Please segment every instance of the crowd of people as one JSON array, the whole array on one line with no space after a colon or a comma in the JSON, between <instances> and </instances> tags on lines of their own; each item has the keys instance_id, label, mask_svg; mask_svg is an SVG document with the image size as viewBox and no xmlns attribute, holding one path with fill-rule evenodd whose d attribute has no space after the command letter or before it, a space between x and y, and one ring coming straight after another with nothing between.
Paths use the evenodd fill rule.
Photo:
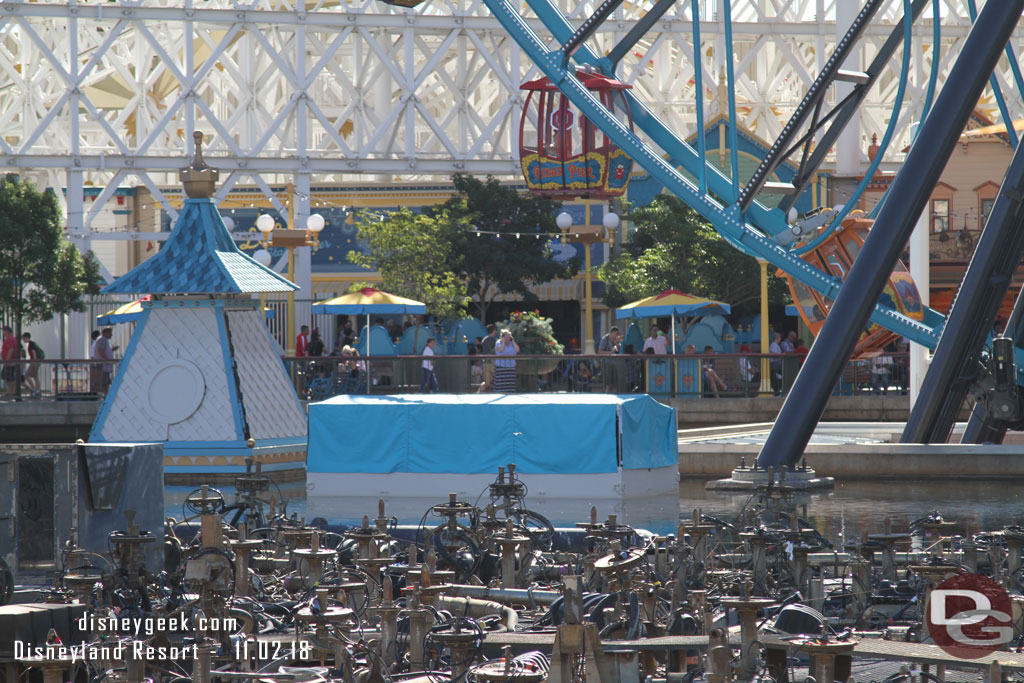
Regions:
<instances>
[{"instance_id":1,"label":"crowd of people","mask_svg":"<svg viewBox=\"0 0 1024 683\"><path fill-rule=\"evenodd\" d=\"M699 356L691 362L677 356L677 373L684 380L677 392L685 395L698 393L706 397L720 397L730 395L756 395L762 392L762 359L756 356L750 344L742 343L736 351L737 357L717 360L712 357L718 355L713 346L705 345L700 353L694 344L686 344L681 356ZM614 354L626 357L598 362L595 374L606 392L620 392L653 391L657 389L647 379L656 372L663 372L666 378L672 374L666 361L665 368L649 367L639 359L629 358L638 354L632 344L625 344L619 327L611 327L598 343L596 349L598 355ZM853 392L868 390L883 395L891 390L906 391L906 357L898 354L895 344L872 357L862 359L851 365L843 380ZM767 386L776 397L788 392L809 350L795 330L784 333L771 332L767 361L768 379ZM656 323L652 325L638 355L667 356L672 343Z\"/></svg>"},{"instance_id":2,"label":"crowd of people","mask_svg":"<svg viewBox=\"0 0 1024 683\"><path fill-rule=\"evenodd\" d=\"M596 347L597 356L617 356L608 360L566 357L557 370L540 378L539 389L620 393L656 392L713 397L758 395L769 388L775 396L784 395L792 384L808 350L795 331L771 333L767 359L760 358L746 342L726 358L715 358L718 354L713 346L707 344L699 352L695 345L689 343L676 358L677 362L651 365L643 361L670 354L671 340L656 322L651 325L640 349L624 342L622 331L614 326L601 337ZM483 357L469 359L468 388L466 377L437 372L436 339L427 339L419 363L419 391L427 394L443 390L511 393L517 390L516 356L522 351L511 332L489 323L486 336L469 343L467 355ZM865 390L867 378L875 393L886 393L901 373L900 363L888 351L875 358L861 362L852 385L859 390ZM358 341L349 322L339 328L334 354L346 358L339 367L353 377L366 375L368 363L356 359L359 355L353 345ZM296 355L315 357L323 355L324 345L317 330L303 326L296 342ZM383 365L393 369L391 362L374 362L373 384L390 383L391 378L376 376L385 372ZM402 331L398 325L378 319L376 323L398 337ZM762 388L762 368L767 369L767 378ZM678 356L695 356L693 361ZM443 386L454 382L462 386Z\"/></svg>"}]
</instances>

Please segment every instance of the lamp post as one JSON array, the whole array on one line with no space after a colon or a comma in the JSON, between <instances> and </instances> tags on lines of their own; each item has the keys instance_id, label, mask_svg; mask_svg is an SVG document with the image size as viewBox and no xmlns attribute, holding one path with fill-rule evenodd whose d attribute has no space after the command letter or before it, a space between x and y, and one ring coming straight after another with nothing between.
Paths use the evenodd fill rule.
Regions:
<instances>
[{"instance_id":1,"label":"lamp post","mask_svg":"<svg viewBox=\"0 0 1024 683\"><path fill-rule=\"evenodd\" d=\"M604 215L601 227L593 226L582 226L578 229L573 231L574 240L583 244L585 248L585 308L582 350L584 354L595 354L593 336L593 301L592 296L591 245L599 243L610 242L614 240L614 232L621 222L619 216L613 212L609 212ZM573 223L572 215L567 212L562 212L556 218L556 224L562 233L562 243L568 241L568 235Z\"/></svg>"},{"instance_id":2,"label":"lamp post","mask_svg":"<svg viewBox=\"0 0 1024 683\"><path fill-rule=\"evenodd\" d=\"M261 263L268 266L272 258L266 248L270 246L284 247L288 253L288 265L287 276L288 280L294 282L294 249L310 245L315 252L319 245L319 234L325 226L325 220L321 214L310 214L306 221L306 230L286 229L276 229L276 221L271 214L261 214L256 221L256 226L262 235L261 245L264 247L253 255ZM295 299L293 290L288 293L287 340L286 346L294 344L295 334ZM294 354L294 346L287 349Z\"/></svg>"},{"instance_id":3,"label":"lamp post","mask_svg":"<svg viewBox=\"0 0 1024 683\"><path fill-rule=\"evenodd\" d=\"M252 258L258 262L261 265L267 268L270 268L272 263L272 257L269 251L262 247L253 253ZM266 309L265 294L261 292L258 294L260 306L260 312L263 317L263 322L266 323Z\"/></svg>"},{"instance_id":4,"label":"lamp post","mask_svg":"<svg viewBox=\"0 0 1024 683\"><path fill-rule=\"evenodd\" d=\"M763 355L768 353L770 341L769 337L768 306L768 260L757 258L760 269L760 336L761 340L760 353L762 354L760 391L760 395L772 395L770 360Z\"/></svg>"}]
</instances>

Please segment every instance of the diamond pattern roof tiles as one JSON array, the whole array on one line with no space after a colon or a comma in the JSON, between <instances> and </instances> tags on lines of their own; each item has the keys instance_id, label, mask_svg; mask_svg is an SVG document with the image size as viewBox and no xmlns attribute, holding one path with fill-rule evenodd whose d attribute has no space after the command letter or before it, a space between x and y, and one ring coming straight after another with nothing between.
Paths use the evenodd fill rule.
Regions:
<instances>
[{"instance_id":1,"label":"diamond pattern roof tiles","mask_svg":"<svg viewBox=\"0 0 1024 683\"><path fill-rule=\"evenodd\" d=\"M307 432L306 412L297 397L295 389L281 364L272 338L258 311L253 310L230 310L225 313L235 361L246 418L251 437L257 440L296 437L304 442Z\"/></svg>"},{"instance_id":2,"label":"diamond pattern roof tiles","mask_svg":"<svg viewBox=\"0 0 1024 683\"><path fill-rule=\"evenodd\" d=\"M198 441L205 442L236 441L244 438L236 429L233 417L232 404L217 323L218 310L210 308L188 308L184 309L153 309L136 335L141 335L133 351L118 367L118 372L124 374L116 392L106 397L111 404L105 418L99 418L93 429L93 438L103 437L107 441ZM200 405L182 421L172 423L153 409L155 393L162 386L153 381L164 367L178 358L186 358L197 367L202 378L203 393Z\"/></svg>"},{"instance_id":3,"label":"diamond pattern roof tiles","mask_svg":"<svg viewBox=\"0 0 1024 683\"><path fill-rule=\"evenodd\" d=\"M169 238L157 254L136 267L104 289L104 293L143 293L160 294L285 292L298 288L281 276L242 253L234 243L214 203L209 199L186 199L182 210Z\"/></svg>"}]
</instances>

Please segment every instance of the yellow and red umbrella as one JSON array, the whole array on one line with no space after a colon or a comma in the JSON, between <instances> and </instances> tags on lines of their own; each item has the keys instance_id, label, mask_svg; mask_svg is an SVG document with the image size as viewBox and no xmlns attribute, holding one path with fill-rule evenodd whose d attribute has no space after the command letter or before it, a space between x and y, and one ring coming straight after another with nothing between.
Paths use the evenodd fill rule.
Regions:
<instances>
[{"instance_id":1,"label":"yellow and red umbrella","mask_svg":"<svg viewBox=\"0 0 1024 683\"><path fill-rule=\"evenodd\" d=\"M138 299L124 304L116 308L97 316L97 324L100 326L106 326L119 323L134 322L140 318L143 312L143 303L151 300L151 295L146 295ZM272 308L263 308L264 314L267 319L273 318L275 314Z\"/></svg>"},{"instance_id":2,"label":"yellow and red umbrella","mask_svg":"<svg viewBox=\"0 0 1024 683\"><path fill-rule=\"evenodd\" d=\"M730 313L731 309L729 305L721 302L689 294L673 289L669 289L655 295L624 305L616 310L616 318L650 318L671 316L672 320L672 348L675 352L675 316L720 315L726 315Z\"/></svg>"},{"instance_id":3,"label":"yellow and red umbrella","mask_svg":"<svg viewBox=\"0 0 1024 683\"><path fill-rule=\"evenodd\" d=\"M142 303L150 300L150 294L135 300L124 304L116 308L97 316L97 324L101 326L106 326L119 323L130 322L136 321L143 313Z\"/></svg>"},{"instance_id":4,"label":"yellow and red umbrella","mask_svg":"<svg viewBox=\"0 0 1024 683\"><path fill-rule=\"evenodd\" d=\"M386 314L426 314L426 307L424 303L402 297L370 287L365 288L327 300L313 304L312 309L313 314L332 314L367 315L367 330L369 330L370 318L371 314L381 315ZM367 334L367 344L366 355L370 356L369 335Z\"/></svg>"}]
</instances>

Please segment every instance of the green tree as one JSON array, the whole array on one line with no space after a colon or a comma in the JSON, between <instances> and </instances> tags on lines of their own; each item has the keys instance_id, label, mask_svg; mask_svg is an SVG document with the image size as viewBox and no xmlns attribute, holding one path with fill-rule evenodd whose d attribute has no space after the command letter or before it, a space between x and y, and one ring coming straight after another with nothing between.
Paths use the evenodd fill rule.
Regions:
<instances>
[{"instance_id":1,"label":"green tree","mask_svg":"<svg viewBox=\"0 0 1024 683\"><path fill-rule=\"evenodd\" d=\"M363 211L357 218L359 238L367 242L369 254L351 251L347 255L350 262L368 269L376 269L381 275L384 289L394 294L426 303L428 312L438 318L463 318L468 299L463 283L448 269L451 247L449 235L458 231L458 221L444 212L431 216L416 214L406 208L386 214L383 218Z\"/></svg>"},{"instance_id":2,"label":"green tree","mask_svg":"<svg viewBox=\"0 0 1024 683\"><path fill-rule=\"evenodd\" d=\"M88 295L96 295L100 293L103 287L107 284L101 273L99 261L92 250L88 250L83 256L83 273L82 277L83 287L83 292Z\"/></svg>"},{"instance_id":3,"label":"green tree","mask_svg":"<svg viewBox=\"0 0 1024 683\"><path fill-rule=\"evenodd\" d=\"M461 173L451 177L457 194L431 213L446 213L454 219L450 225L453 229L449 236L452 245L447 268L464 279L479 318L486 322L487 310L495 294L515 292L522 296L527 307L538 300L528 287L532 284L540 284L556 278L573 276L578 270L577 262L561 263L551 260L550 240L541 233L557 233L555 217L562 204L548 198L532 196L501 184L490 175L485 181Z\"/></svg>"},{"instance_id":4,"label":"green tree","mask_svg":"<svg viewBox=\"0 0 1024 683\"><path fill-rule=\"evenodd\" d=\"M95 257L83 258L75 247L65 238L57 196L51 188L41 192L29 181L8 173L0 183L0 307L10 316L16 335L20 340L23 324L51 320L55 314L86 310L82 295L91 288L95 291L101 279Z\"/></svg>"},{"instance_id":5,"label":"green tree","mask_svg":"<svg viewBox=\"0 0 1024 683\"><path fill-rule=\"evenodd\" d=\"M604 302L612 308L671 288L728 303L736 313L757 312L760 294L760 272L757 260L733 247L694 211L678 198L668 195L659 195L650 205L632 209L628 216L635 229L619 254L601 266L597 274L605 284ZM772 304L786 301L788 290L784 280L769 273L769 299Z\"/></svg>"}]
</instances>

